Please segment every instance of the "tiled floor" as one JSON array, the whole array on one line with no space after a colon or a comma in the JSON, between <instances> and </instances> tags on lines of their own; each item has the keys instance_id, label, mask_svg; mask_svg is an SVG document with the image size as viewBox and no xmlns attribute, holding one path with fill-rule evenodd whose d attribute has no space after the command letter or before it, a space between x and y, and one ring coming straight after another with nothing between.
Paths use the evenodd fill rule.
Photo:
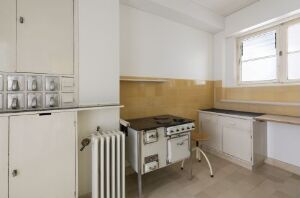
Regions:
<instances>
[{"instance_id":1,"label":"tiled floor","mask_svg":"<svg viewBox=\"0 0 300 198\"><path fill-rule=\"evenodd\" d=\"M192 180L189 180L188 169L188 163L185 170L181 171L179 164L152 172L143 176L143 186L144 198L300 198L300 176L296 175L268 165L263 165L254 171L250 171L227 161L211 155L209 157L215 170L215 177L211 178L205 161L199 163L195 161L193 164L193 168L194 176ZM133 198L137 197L136 178L136 174L126 176L126 184L127 198Z\"/></svg>"}]
</instances>

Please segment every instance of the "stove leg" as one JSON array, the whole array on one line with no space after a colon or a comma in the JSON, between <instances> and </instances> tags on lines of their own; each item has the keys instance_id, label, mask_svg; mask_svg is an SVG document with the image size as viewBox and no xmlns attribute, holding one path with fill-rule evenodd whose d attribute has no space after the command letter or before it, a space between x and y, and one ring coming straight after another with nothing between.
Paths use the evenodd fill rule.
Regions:
<instances>
[{"instance_id":1,"label":"stove leg","mask_svg":"<svg viewBox=\"0 0 300 198\"><path fill-rule=\"evenodd\" d=\"M192 166L193 166L192 151L191 134L189 138L190 138L190 154L191 152L190 159L190 180L194 179L193 178Z\"/></svg>"},{"instance_id":2,"label":"stove leg","mask_svg":"<svg viewBox=\"0 0 300 198\"><path fill-rule=\"evenodd\" d=\"M142 192L142 175L140 174L138 174L138 198L142 198L143 197Z\"/></svg>"}]
</instances>

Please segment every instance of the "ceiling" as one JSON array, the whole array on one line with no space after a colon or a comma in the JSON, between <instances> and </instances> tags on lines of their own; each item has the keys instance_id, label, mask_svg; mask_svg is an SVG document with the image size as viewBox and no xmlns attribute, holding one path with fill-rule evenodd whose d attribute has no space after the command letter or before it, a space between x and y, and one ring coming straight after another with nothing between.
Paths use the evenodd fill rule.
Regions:
<instances>
[{"instance_id":1,"label":"ceiling","mask_svg":"<svg viewBox=\"0 0 300 198\"><path fill-rule=\"evenodd\" d=\"M254 3L260 0L191 0L194 1L196 3L200 4L200 5L209 9L217 14L224 16L227 16L237 11Z\"/></svg>"},{"instance_id":2,"label":"ceiling","mask_svg":"<svg viewBox=\"0 0 300 198\"><path fill-rule=\"evenodd\" d=\"M225 17L260 0L120 0L121 3L156 15L181 23L185 24L198 29L213 33L216 33L223 30L225 26Z\"/></svg>"}]
</instances>

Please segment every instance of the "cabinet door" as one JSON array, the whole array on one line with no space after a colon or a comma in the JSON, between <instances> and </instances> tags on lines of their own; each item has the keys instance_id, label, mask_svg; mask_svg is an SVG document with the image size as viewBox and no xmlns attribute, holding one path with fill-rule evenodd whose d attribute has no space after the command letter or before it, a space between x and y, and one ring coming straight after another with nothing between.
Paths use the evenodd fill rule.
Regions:
<instances>
[{"instance_id":1,"label":"cabinet door","mask_svg":"<svg viewBox=\"0 0 300 198\"><path fill-rule=\"evenodd\" d=\"M16 70L16 0L0 0L0 71L9 72L15 72Z\"/></svg>"},{"instance_id":2,"label":"cabinet door","mask_svg":"<svg viewBox=\"0 0 300 198\"><path fill-rule=\"evenodd\" d=\"M209 147L217 151L222 151L222 132L219 126L219 123L218 118L220 116L210 114L202 113L200 113L200 117L201 125L203 131L209 134L209 140L207 141L202 142Z\"/></svg>"},{"instance_id":3,"label":"cabinet door","mask_svg":"<svg viewBox=\"0 0 300 198\"><path fill-rule=\"evenodd\" d=\"M17 46L18 55L17 59L18 63L18 71L21 72L49 73L54 74L73 74L73 0L18 0L17 13L18 17L17 34L18 41ZM23 22L19 20L23 16Z\"/></svg>"},{"instance_id":4,"label":"cabinet door","mask_svg":"<svg viewBox=\"0 0 300 198\"><path fill-rule=\"evenodd\" d=\"M76 171L75 170L75 127L74 123L75 119L75 113L71 112L63 113L53 113L50 115L32 115L14 116L10 118L10 152L9 163L10 161L9 175L10 185L9 190L10 198L23 198L27 197L34 198L70 198L75 196L75 187L76 183L75 178ZM18 172L13 175L14 170Z\"/></svg>"},{"instance_id":5,"label":"cabinet door","mask_svg":"<svg viewBox=\"0 0 300 198\"><path fill-rule=\"evenodd\" d=\"M8 117L0 117L0 197L3 198L8 198Z\"/></svg>"},{"instance_id":6,"label":"cabinet door","mask_svg":"<svg viewBox=\"0 0 300 198\"><path fill-rule=\"evenodd\" d=\"M223 152L235 157L246 161L251 162L252 154L252 140L251 136L252 132L251 121L241 119L224 117L222 119L223 141Z\"/></svg>"}]
</instances>

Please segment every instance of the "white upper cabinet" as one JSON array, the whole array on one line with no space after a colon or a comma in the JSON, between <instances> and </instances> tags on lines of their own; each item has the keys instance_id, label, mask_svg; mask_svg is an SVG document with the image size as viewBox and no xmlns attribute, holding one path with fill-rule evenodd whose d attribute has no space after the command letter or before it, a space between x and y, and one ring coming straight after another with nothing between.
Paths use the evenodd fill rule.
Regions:
<instances>
[{"instance_id":1,"label":"white upper cabinet","mask_svg":"<svg viewBox=\"0 0 300 198\"><path fill-rule=\"evenodd\" d=\"M0 117L0 197L3 198L8 198L8 138L8 117Z\"/></svg>"},{"instance_id":2,"label":"white upper cabinet","mask_svg":"<svg viewBox=\"0 0 300 198\"><path fill-rule=\"evenodd\" d=\"M119 0L80 0L79 3L79 69L79 104L115 103L119 103Z\"/></svg>"},{"instance_id":3,"label":"white upper cabinet","mask_svg":"<svg viewBox=\"0 0 300 198\"><path fill-rule=\"evenodd\" d=\"M16 0L0 0L0 71L15 72L16 70Z\"/></svg>"},{"instance_id":4,"label":"white upper cabinet","mask_svg":"<svg viewBox=\"0 0 300 198\"><path fill-rule=\"evenodd\" d=\"M74 19L73 15L74 7L73 0L17 0L17 62L18 72L50 73L51 74L73 74L74 69L73 46L73 19ZM0 13L1 17L2 19L2 13Z\"/></svg>"}]
</instances>

